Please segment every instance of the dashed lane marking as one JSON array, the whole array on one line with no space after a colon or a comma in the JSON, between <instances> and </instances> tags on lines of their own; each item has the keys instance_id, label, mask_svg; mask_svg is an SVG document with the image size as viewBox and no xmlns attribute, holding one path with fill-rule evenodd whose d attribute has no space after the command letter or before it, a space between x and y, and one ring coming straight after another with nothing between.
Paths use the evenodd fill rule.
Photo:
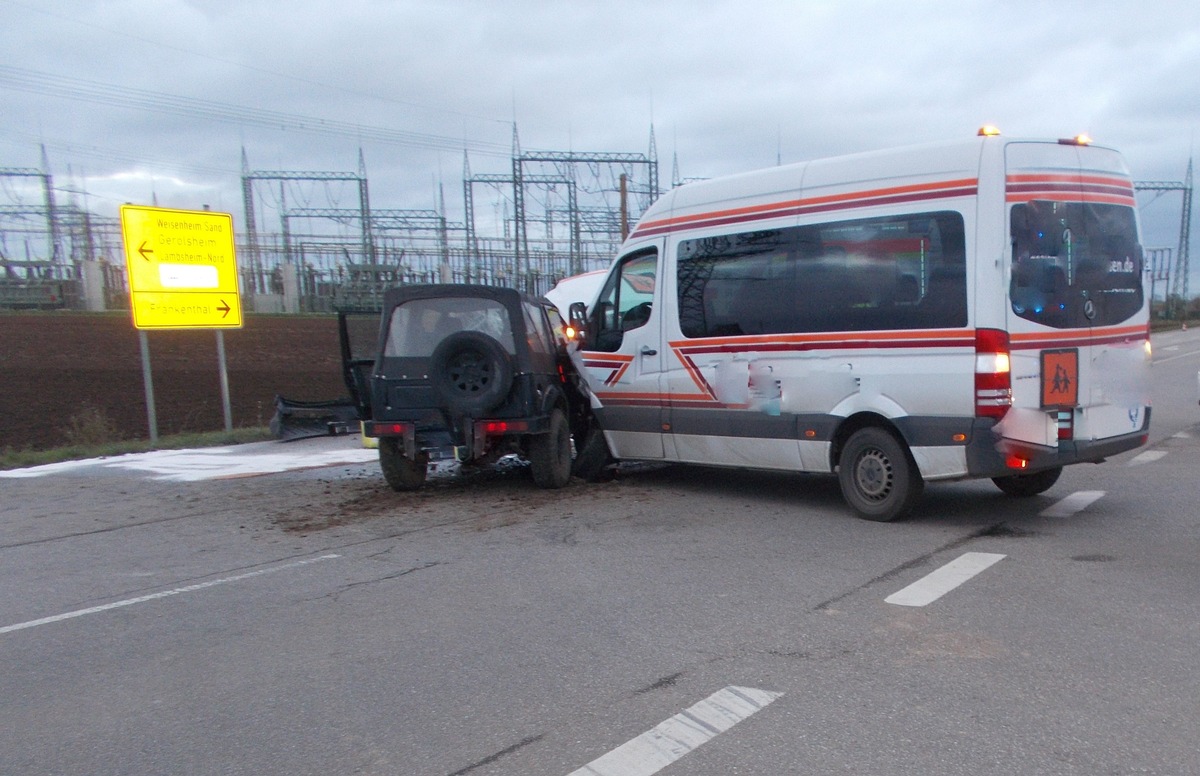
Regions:
<instances>
[{"instance_id":1,"label":"dashed lane marking","mask_svg":"<svg viewBox=\"0 0 1200 776\"><path fill-rule=\"evenodd\" d=\"M1002 554L968 552L919 580L887 597L884 602L901 606L922 607L930 604L1006 557Z\"/></svg>"},{"instance_id":2,"label":"dashed lane marking","mask_svg":"<svg viewBox=\"0 0 1200 776\"><path fill-rule=\"evenodd\" d=\"M328 554L311 558L236 575L208 581L84 609L77 610L8 626L0 627L0 635L70 619L192 592L315 563L320 561L341 557L337 554Z\"/></svg>"},{"instance_id":3,"label":"dashed lane marking","mask_svg":"<svg viewBox=\"0 0 1200 776\"><path fill-rule=\"evenodd\" d=\"M1187 352L1178 354L1163 358L1155 358L1153 363L1156 364L1164 363L1184 358L1200 355L1200 350L1194 350Z\"/></svg>"},{"instance_id":4,"label":"dashed lane marking","mask_svg":"<svg viewBox=\"0 0 1200 776\"><path fill-rule=\"evenodd\" d=\"M1070 495L1044 510L1039 515L1043 517L1062 518L1070 517L1087 507L1105 495L1105 491L1080 491Z\"/></svg>"},{"instance_id":5,"label":"dashed lane marking","mask_svg":"<svg viewBox=\"0 0 1200 776\"><path fill-rule=\"evenodd\" d=\"M1150 463L1159 460L1167 455L1167 451L1159 450L1147 450L1130 459L1127 465L1132 466L1140 465Z\"/></svg>"},{"instance_id":6,"label":"dashed lane marking","mask_svg":"<svg viewBox=\"0 0 1200 776\"><path fill-rule=\"evenodd\" d=\"M781 693L752 688L731 686L723 689L573 772L568 776L650 776L757 712L780 697Z\"/></svg>"}]
</instances>

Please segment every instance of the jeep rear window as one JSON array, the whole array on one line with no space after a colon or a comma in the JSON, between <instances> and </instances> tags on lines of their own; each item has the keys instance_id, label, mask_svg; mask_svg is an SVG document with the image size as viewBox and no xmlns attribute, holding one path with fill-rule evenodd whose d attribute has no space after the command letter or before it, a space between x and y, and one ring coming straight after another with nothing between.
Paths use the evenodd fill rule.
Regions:
<instances>
[{"instance_id":1,"label":"jeep rear window","mask_svg":"<svg viewBox=\"0 0 1200 776\"><path fill-rule=\"evenodd\" d=\"M1036 200L1015 205L1011 213L1012 251L1011 305L1014 313L1023 318L1056 328L1079 328L1121 323L1136 314L1143 305L1143 254L1138 241L1133 208L1119 205Z\"/></svg>"},{"instance_id":2,"label":"jeep rear window","mask_svg":"<svg viewBox=\"0 0 1200 776\"><path fill-rule=\"evenodd\" d=\"M384 352L384 357L429 357L437 346L447 337L460 331L477 331L496 339L508 353L515 354L512 326L506 308L498 302L484 298L470 297L440 297L408 300L394 308L390 318Z\"/></svg>"}]
</instances>

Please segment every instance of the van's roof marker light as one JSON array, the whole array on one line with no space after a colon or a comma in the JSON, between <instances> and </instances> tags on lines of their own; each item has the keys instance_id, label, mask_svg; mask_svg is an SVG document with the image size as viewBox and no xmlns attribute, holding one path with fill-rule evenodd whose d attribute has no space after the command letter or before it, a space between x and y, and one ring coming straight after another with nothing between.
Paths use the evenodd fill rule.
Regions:
<instances>
[{"instance_id":1,"label":"van's roof marker light","mask_svg":"<svg viewBox=\"0 0 1200 776\"><path fill-rule=\"evenodd\" d=\"M1093 140L1088 134L1080 134L1070 138L1063 138L1058 140L1058 144L1067 145L1087 146L1093 143Z\"/></svg>"},{"instance_id":2,"label":"van's roof marker light","mask_svg":"<svg viewBox=\"0 0 1200 776\"><path fill-rule=\"evenodd\" d=\"M990 125L984 125L979 128L977 135L981 137L989 137L998 136L1001 134L998 127L988 124Z\"/></svg>"}]
</instances>

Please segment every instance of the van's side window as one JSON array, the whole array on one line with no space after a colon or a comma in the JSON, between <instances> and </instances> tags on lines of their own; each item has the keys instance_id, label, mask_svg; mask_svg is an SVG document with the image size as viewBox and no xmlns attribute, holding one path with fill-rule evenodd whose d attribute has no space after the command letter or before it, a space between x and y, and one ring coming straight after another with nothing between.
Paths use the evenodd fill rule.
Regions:
<instances>
[{"instance_id":1,"label":"van's side window","mask_svg":"<svg viewBox=\"0 0 1200 776\"><path fill-rule=\"evenodd\" d=\"M751 232L681 241L678 248L679 325L684 336L691 338L797 332L822 332L963 327L967 323L964 224L960 213L934 212Z\"/></svg>"},{"instance_id":2,"label":"van's side window","mask_svg":"<svg viewBox=\"0 0 1200 776\"><path fill-rule=\"evenodd\" d=\"M620 348L625 332L645 326L650 320L657 270L657 251L650 249L635 254L621 261L606 282L593 312L594 350L612 352Z\"/></svg>"}]
</instances>

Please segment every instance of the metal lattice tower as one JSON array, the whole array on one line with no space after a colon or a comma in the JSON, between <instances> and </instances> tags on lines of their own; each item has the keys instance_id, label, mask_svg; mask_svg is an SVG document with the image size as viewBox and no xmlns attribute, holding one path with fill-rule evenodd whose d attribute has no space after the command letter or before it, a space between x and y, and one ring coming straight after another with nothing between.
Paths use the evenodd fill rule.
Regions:
<instances>
[{"instance_id":1,"label":"metal lattice tower","mask_svg":"<svg viewBox=\"0 0 1200 776\"><path fill-rule=\"evenodd\" d=\"M335 181L356 183L359 202L358 214L361 225L361 242L364 261L373 262L375 255L374 239L370 225L370 210L367 181L361 150L359 156L359 173L308 171L249 171L244 148L242 154L242 183L246 224L246 243L250 256L250 262L255 271L255 284L261 280L262 260L260 248L256 235L257 227L254 204L254 184L260 182L308 181L325 182ZM288 210L281 191L281 223L285 257L291 257L288 242L289 237L287 224Z\"/></svg>"},{"instance_id":2,"label":"metal lattice tower","mask_svg":"<svg viewBox=\"0 0 1200 776\"><path fill-rule=\"evenodd\" d=\"M56 207L52 177L48 171L49 167L44 145L41 150L43 169L27 168L0 168L0 177L37 178L42 182L44 208L32 208L20 206L6 206L0 210L0 214L21 216L26 215L43 216L46 221L46 235L50 253L49 260L55 262L62 259L62 245L59 233L59 214Z\"/></svg>"},{"instance_id":3,"label":"metal lattice tower","mask_svg":"<svg viewBox=\"0 0 1200 776\"><path fill-rule=\"evenodd\" d=\"M1193 180L1193 162L1189 159L1185 180L1172 182L1150 181L1135 182L1135 191L1155 191L1159 192L1182 191L1182 207L1178 249L1176 253L1175 274L1169 298L1173 297L1178 304L1186 304L1189 299L1189 257Z\"/></svg>"},{"instance_id":4,"label":"metal lattice tower","mask_svg":"<svg viewBox=\"0 0 1200 776\"><path fill-rule=\"evenodd\" d=\"M533 260L528 229L531 220L527 203L527 187L536 185L553 186L555 181L566 181L568 200L566 218L571 236L570 242L569 270L573 275L582 271L584 218L580 202L583 186L580 182L580 169L600 178L605 169L613 180L629 181L632 177L629 172L636 169L644 169L643 187L636 192L642 195L641 204L634 216L645 210L660 195L655 135L651 127L649 153L595 153L568 151L549 151L521 152L514 129L514 154L512 162L512 175L515 233L513 261L518 277L533 272ZM547 242L552 243L552 227L555 221L551 208L547 208L544 218ZM620 234L619 223L632 220L628 212L618 213L616 235ZM553 175L538 174L539 165L552 167Z\"/></svg>"}]
</instances>

